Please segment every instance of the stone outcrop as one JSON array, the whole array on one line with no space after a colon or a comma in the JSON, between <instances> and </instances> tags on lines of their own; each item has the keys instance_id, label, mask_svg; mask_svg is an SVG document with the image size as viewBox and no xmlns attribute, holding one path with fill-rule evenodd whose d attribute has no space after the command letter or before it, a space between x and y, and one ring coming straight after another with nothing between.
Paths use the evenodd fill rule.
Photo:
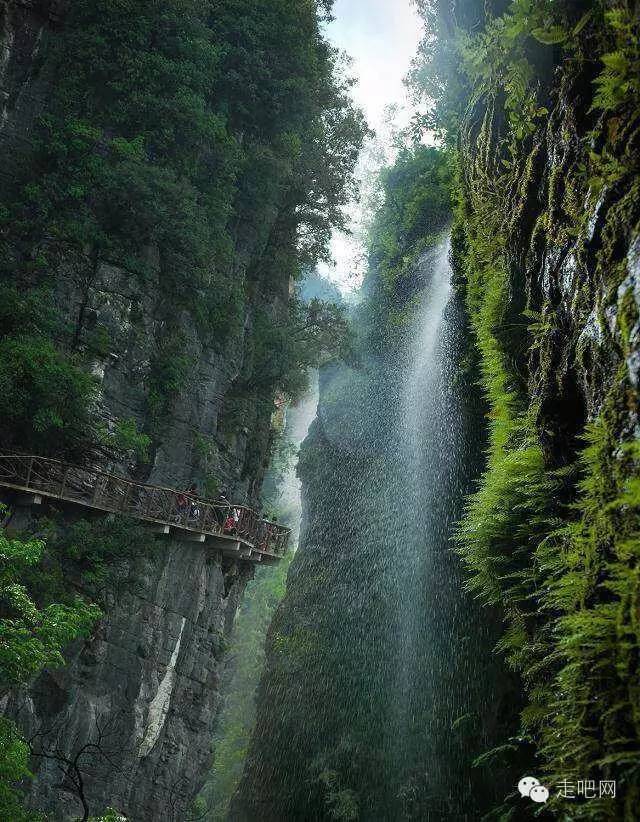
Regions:
<instances>
[{"instance_id":1,"label":"stone outcrop","mask_svg":"<svg viewBox=\"0 0 640 822\"><path fill-rule=\"evenodd\" d=\"M77 642L67 652L68 666L42 674L28 691L4 698L4 711L16 718L33 748L35 776L29 787L30 804L56 821L77 818L82 811L81 795L93 814L112 806L138 822L185 819L210 765L212 731L221 700L220 686L226 647L235 613L252 568L223 560L202 544L158 540L119 569L119 582L107 596L107 615L89 641Z\"/></svg>"}]
</instances>

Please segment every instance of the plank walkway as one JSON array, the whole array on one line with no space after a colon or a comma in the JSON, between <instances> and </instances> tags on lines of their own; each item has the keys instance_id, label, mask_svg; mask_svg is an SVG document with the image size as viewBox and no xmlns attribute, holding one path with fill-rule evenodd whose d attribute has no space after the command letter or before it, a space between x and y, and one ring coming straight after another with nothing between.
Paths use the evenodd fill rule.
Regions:
<instances>
[{"instance_id":1,"label":"plank walkway","mask_svg":"<svg viewBox=\"0 0 640 822\"><path fill-rule=\"evenodd\" d=\"M121 513L145 522L153 532L191 541L207 543L228 555L234 555L245 561L271 563L279 561L286 552L290 530L277 524L262 520L254 510L242 505L218 503L173 489L143 484L95 469L82 467L45 457L26 455L0 455L0 486L27 496L26 501L32 504L40 504L43 498L53 499L107 513ZM237 517L236 526L232 533L224 531L223 526L228 516L235 512Z\"/></svg>"}]
</instances>

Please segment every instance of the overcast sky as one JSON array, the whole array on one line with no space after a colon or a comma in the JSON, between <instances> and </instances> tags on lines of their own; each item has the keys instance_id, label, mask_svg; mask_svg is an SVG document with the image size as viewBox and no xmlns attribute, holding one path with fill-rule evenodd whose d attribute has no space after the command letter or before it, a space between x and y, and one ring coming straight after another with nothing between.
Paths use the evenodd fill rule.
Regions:
<instances>
[{"instance_id":1,"label":"overcast sky","mask_svg":"<svg viewBox=\"0 0 640 822\"><path fill-rule=\"evenodd\" d=\"M333 44L350 55L353 61L351 71L358 81L353 91L355 100L363 110L370 126L381 135L385 107L391 104L403 105L408 103L403 81L421 36L421 22L410 0L336 0L333 11L335 19L327 28L327 35ZM337 264L335 268L327 270L323 266L323 272L344 289L352 288L358 284L349 278L356 265L355 260L362 253L355 243L341 236L334 236L332 250ZM401 117L401 125L405 124Z\"/></svg>"},{"instance_id":2,"label":"overcast sky","mask_svg":"<svg viewBox=\"0 0 640 822\"><path fill-rule=\"evenodd\" d=\"M421 27L420 20L410 0L336 0L333 13L336 20L328 26L327 33L334 45L348 53L353 59L353 73L358 79L358 85L354 91L355 100L363 108L371 126L375 128L380 124L385 106L391 103L402 103L406 97L403 80L420 39Z\"/></svg>"}]
</instances>

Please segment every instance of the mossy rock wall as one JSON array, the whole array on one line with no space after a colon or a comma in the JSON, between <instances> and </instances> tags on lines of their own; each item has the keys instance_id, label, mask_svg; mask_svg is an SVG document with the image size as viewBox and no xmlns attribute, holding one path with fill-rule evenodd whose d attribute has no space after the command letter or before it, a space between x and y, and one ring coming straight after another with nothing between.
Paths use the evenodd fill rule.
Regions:
<instances>
[{"instance_id":1,"label":"mossy rock wall","mask_svg":"<svg viewBox=\"0 0 640 822\"><path fill-rule=\"evenodd\" d=\"M460 181L458 228L463 250L456 263L467 288L469 317L481 355L482 381L490 406L491 441L487 470L460 531L460 549L471 574L470 585L483 600L501 607L508 626L500 647L521 677L528 704L520 715L523 767L550 785L550 811L565 819L635 819L639 800L638 625L640 522L638 415L640 272L640 110L634 93L603 101L601 92L609 54L633 51L639 20L618 3L594 4L584 20L571 8L562 45L537 46L547 70L534 69L531 88L539 108L520 134L508 114L509 85L499 75L473 82L459 135ZM596 781L596 798L563 799L557 788L563 782ZM617 798L599 796L600 780L617 780ZM629 69L628 89L637 83L637 64ZM489 11L483 25L489 28L500 10Z\"/></svg>"}]
</instances>

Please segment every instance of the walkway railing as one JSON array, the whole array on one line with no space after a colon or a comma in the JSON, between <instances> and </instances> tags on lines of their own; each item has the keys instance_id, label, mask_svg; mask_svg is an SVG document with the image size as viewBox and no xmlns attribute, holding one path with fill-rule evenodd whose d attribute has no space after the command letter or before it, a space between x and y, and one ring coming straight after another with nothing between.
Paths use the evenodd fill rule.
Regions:
<instances>
[{"instance_id":1,"label":"walkway railing","mask_svg":"<svg viewBox=\"0 0 640 822\"><path fill-rule=\"evenodd\" d=\"M200 534L231 537L245 541L255 550L276 558L281 557L286 551L290 530L281 526L261 519L253 509L240 505L218 503L177 490L138 483L97 469L81 467L45 457L18 455L0 455L0 485L15 490L39 494L108 512L125 514L144 521L180 528ZM235 514L234 528L225 530L226 519Z\"/></svg>"}]
</instances>

